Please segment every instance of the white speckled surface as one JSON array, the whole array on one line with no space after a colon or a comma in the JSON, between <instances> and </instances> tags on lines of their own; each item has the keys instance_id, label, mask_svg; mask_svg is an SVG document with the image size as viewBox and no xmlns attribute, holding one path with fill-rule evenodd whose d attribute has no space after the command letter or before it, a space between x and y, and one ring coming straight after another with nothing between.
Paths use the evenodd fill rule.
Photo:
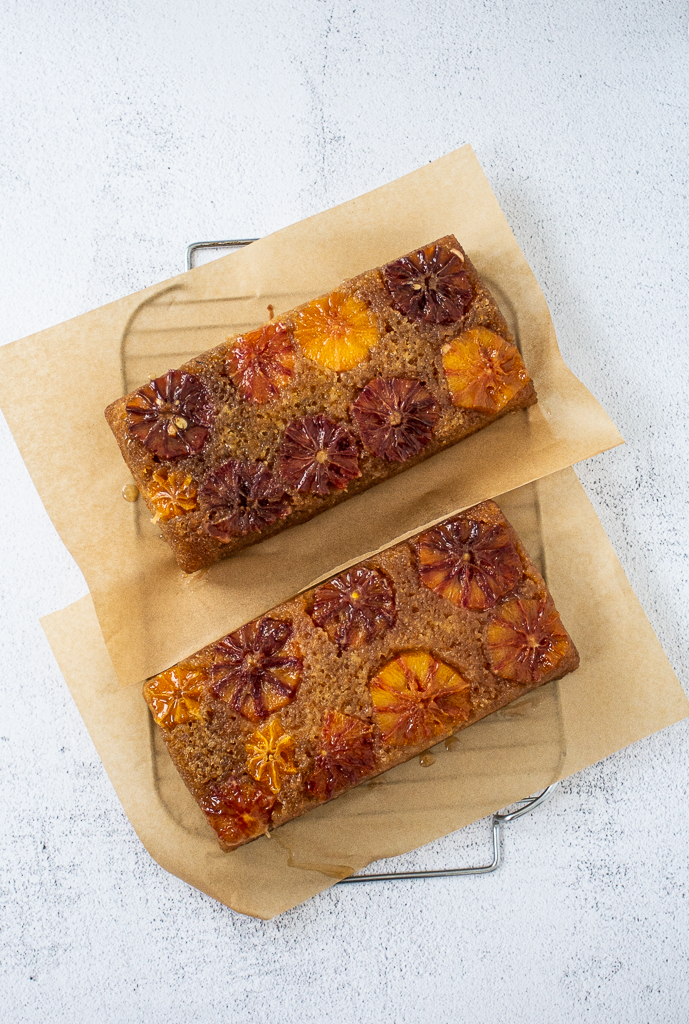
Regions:
<instances>
[{"instance_id":1,"label":"white speckled surface","mask_svg":"<svg viewBox=\"0 0 689 1024\"><path fill-rule=\"evenodd\" d=\"M0 132L1 344L36 331L180 271L187 242L209 237L261 235L390 180L464 143L471 142L548 299L565 359L614 417L629 444L578 467L579 474L685 689L689 687L687 343L689 12L680 0L573 0L566 4L501 0L307 0L92 2L85 0L11 0L0 10ZM489 877L335 888L268 924L242 918L164 873L146 854L125 818L53 659L37 619L85 593L82 577L56 536L0 416L3 495L0 511L0 675L4 701L0 725L0 1020L11 1022L317 1022L399 1024L438 1021L525 1024L582 1021L685 1022L689 1017L688 725L685 721L569 779L550 804L506 829L505 866ZM403 866L479 861L488 856L488 824L483 822L400 860Z\"/></svg>"}]
</instances>

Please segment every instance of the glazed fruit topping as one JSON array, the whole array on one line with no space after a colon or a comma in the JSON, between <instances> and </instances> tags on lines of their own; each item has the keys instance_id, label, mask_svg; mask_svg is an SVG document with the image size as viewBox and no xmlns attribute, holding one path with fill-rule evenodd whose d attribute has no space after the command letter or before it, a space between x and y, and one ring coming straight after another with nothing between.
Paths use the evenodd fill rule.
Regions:
<instances>
[{"instance_id":1,"label":"glazed fruit topping","mask_svg":"<svg viewBox=\"0 0 689 1024\"><path fill-rule=\"evenodd\" d=\"M195 719L203 719L201 703L205 688L206 678L202 672L178 665L152 679L144 686L144 696L158 725L168 729Z\"/></svg>"},{"instance_id":2,"label":"glazed fruit topping","mask_svg":"<svg viewBox=\"0 0 689 1024\"><path fill-rule=\"evenodd\" d=\"M439 325L454 323L463 317L473 298L472 286L464 269L464 259L461 253L436 244L432 244L411 255L400 258L383 268L383 276L392 298L392 305L409 319Z\"/></svg>"},{"instance_id":3,"label":"glazed fruit topping","mask_svg":"<svg viewBox=\"0 0 689 1024\"><path fill-rule=\"evenodd\" d=\"M226 637L215 645L215 662L212 668L212 692L215 697L228 701L232 709L251 721L256 722L268 718L271 713L289 704L295 699L301 678L302 662L298 648L292 640L293 628L289 622L267 617L252 622Z\"/></svg>"},{"instance_id":4,"label":"glazed fruit topping","mask_svg":"<svg viewBox=\"0 0 689 1024\"><path fill-rule=\"evenodd\" d=\"M499 335L482 327L465 332L443 347L442 360L453 404L486 413L496 413L509 403L530 379L526 368L516 347Z\"/></svg>"},{"instance_id":5,"label":"glazed fruit topping","mask_svg":"<svg viewBox=\"0 0 689 1024\"><path fill-rule=\"evenodd\" d=\"M463 517L459 517L426 532L419 537L417 543L418 569L422 583L431 590L460 607L482 610L494 606L497 600L513 589L523 575L522 562L504 524L493 525Z\"/></svg>"},{"instance_id":6,"label":"glazed fruit topping","mask_svg":"<svg viewBox=\"0 0 689 1024\"><path fill-rule=\"evenodd\" d=\"M148 496L155 509L154 522L166 522L187 512L194 510L197 506L197 488L190 474L162 469L153 473L152 477L148 485Z\"/></svg>"},{"instance_id":7,"label":"glazed fruit topping","mask_svg":"<svg viewBox=\"0 0 689 1024\"><path fill-rule=\"evenodd\" d=\"M261 531L289 514L291 506L283 488L262 462L248 463L237 460L230 460L210 474L201 489L201 498L206 514L205 530L211 536L223 542L228 542L234 537Z\"/></svg>"},{"instance_id":8,"label":"glazed fruit topping","mask_svg":"<svg viewBox=\"0 0 689 1024\"><path fill-rule=\"evenodd\" d=\"M248 839L256 837L268 831L271 815L276 803L276 797L251 779L230 777L218 782L211 784L201 800L201 806L209 822L225 845L231 847L239 845Z\"/></svg>"},{"instance_id":9,"label":"glazed fruit topping","mask_svg":"<svg viewBox=\"0 0 689 1024\"><path fill-rule=\"evenodd\" d=\"M373 744L373 730L370 724L355 717L337 712L327 712L324 718L322 731L312 773L305 788L309 795L324 800L345 788L355 785L364 777L372 773L377 765Z\"/></svg>"},{"instance_id":10,"label":"glazed fruit topping","mask_svg":"<svg viewBox=\"0 0 689 1024\"><path fill-rule=\"evenodd\" d=\"M248 756L247 771L257 781L267 786L276 795L281 788L285 775L298 772L294 764L294 739L285 733L278 719L274 718L263 727L252 735L246 746Z\"/></svg>"},{"instance_id":11,"label":"glazed fruit topping","mask_svg":"<svg viewBox=\"0 0 689 1024\"><path fill-rule=\"evenodd\" d=\"M355 437L345 426L336 423L323 414L303 418L292 423L285 429L285 436L279 455L279 474L288 485L300 492L325 496L333 489L343 490L351 480L362 475L358 465L358 449Z\"/></svg>"},{"instance_id":12,"label":"glazed fruit topping","mask_svg":"<svg viewBox=\"0 0 689 1024\"><path fill-rule=\"evenodd\" d=\"M437 404L427 387L418 380L394 378L390 379L376 378L363 388L351 407L351 414L364 444L373 454L391 461L402 462L420 453L429 443L439 415Z\"/></svg>"},{"instance_id":13,"label":"glazed fruit topping","mask_svg":"<svg viewBox=\"0 0 689 1024\"><path fill-rule=\"evenodd\" d=\"M367 643L393 626L395 622L395 598L392 584L383 573L363 566L346 571L318 588L314 594L310 614L315 624L326 631L332 642L345 649L356 648Z\"/></svg>"},{"instance_id":14,"label":"glazed fruit topping","mask_svg":"<svg viewBox=\"0 0 689 1024\"><path fill-rule=\"evenodd\" d=\"M262 404L278 396L280 392L294 377L295 352L288 326L278 321L266 325L235 340L226 361L225 371L237 388L242 399Z\"/></svg>"},{"instance_id":15,"label":"glazed fruit topping","mask_svg":"<svg viewBox=\"0 0 689 1024\"><path fill-rule=\"evenodd\" d=\"M133 395L126 405L128 431L158 457L168 461L195 454L204 447L214 416L214 409L211 395L199 377L179 370L172 371L151 381Z\"/></svg>"},{"instance_id":16,"label":"glazed fruit topping","mask_svg":"<svg viewBox=\"0 0 689 1024\"><path fill-rule=\"evenodd\" d=\"M295 337L307 357L326 368L337 372L351 370L367 357L370 350L379 340L379 334L370 311L366 304L357 298L340 292L334 292L327 296L314 300L293 315Z\"/></svg>"},{"instance_id":17,"label":"glazed fruit topping","mask_svg":"<svg viewBox=\"0 0 689 1024\"><path fill-rule=\"evenodd\" d=\"M552 601L546 595L536 598L512 598L496 608L493 620L487 628L487 652L490 665L495 674L503 678L521 683L538 682L555 668L570 648L570 641Z\"/></svg>"},{"instance_id":18,"label":"glazed fruit topping","mask_svg":"<svg viewBox=\"0 0 689 1024\"><path fill-rule=\"evenodd\" d=\"M385 666L369 683L376 719L385 742L395 746L414 745L431 740L467 719L471 710L470 684L449 666L426 653L417 651L403 654Z\"/></svg>"}]
</instances>

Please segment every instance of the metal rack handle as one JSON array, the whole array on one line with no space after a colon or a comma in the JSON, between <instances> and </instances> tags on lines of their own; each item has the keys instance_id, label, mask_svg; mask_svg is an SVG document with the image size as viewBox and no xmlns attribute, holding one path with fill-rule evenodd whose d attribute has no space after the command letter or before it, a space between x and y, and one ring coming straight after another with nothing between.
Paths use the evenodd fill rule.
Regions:
<instances>
[{"instance_id":1,"label":"metal rack handle","mask_svg":"<svg viewBox=\"0 0 689 1024\"><path fill-rule=\"evenodd\" d=\"M196 252L203 249L220 248L239 248L250 244L259 239L253 238L248 239L225 240L213 241L206 241L196 242L189 245L186 250L186 267L187 271L193 269L193 257Z\"/></svg>"},{"instance_id":2,"label":"metal rack handle","mask_svg":"<svg viewBox=\"0 0 689 1024\"><path fill-rule=\"evenodd\" d=\"M513 821L534 809L549 799L560 783L556 782L534 797L524 801L519 801L519 806L515 811L503 813L497 811L492 817L493 860L486 866L402 872L395 872L354 875L341 880L337 884L345 884L362 882L422 878L444 877L487 874L497 870L502 861L501 842L501 826Z\"/></svg>"}]
</instances>

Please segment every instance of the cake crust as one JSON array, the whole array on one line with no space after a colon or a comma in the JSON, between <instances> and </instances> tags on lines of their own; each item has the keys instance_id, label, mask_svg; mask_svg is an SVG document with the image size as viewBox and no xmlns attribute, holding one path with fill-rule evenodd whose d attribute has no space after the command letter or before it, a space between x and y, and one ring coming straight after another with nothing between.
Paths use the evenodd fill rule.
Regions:
<instances>
[{"instance_id":1,"label":"cake crust","mask_svg":"<svg viewBox=\"0 0 689 1024\"><path fill-rule=\"evenodd\" d=\"M368 271L344 283L335 292L290 311L253 332L235 337L111 404L104 413L137 486L182 570L192 573L292 525L296 525L441 451L504 415L536 403L536 393L500 310L455 236L449 235L384 267ZM421 309L416 296L429 299Z\"/></svg>"}]
</instances>

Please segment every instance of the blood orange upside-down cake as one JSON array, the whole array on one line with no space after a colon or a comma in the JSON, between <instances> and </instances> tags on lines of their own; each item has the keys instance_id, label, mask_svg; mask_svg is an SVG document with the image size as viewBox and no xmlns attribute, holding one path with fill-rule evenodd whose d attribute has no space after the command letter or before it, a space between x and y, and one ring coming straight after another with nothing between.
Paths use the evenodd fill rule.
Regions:
<instances>
[{"instance_id":1,"label":"blood orange upside-down cake","mask_svg":"<svg viewBox=\"0 0 689 1024\"><path fill-rule=\"evenodd\" d=\"M333 291L244 334L231 337L217 347L110 404L105 414L135 481L181 568L190 573L302 521L454 444L502 416L537 402L534 386L499 308L456 238L450 235L346 282Z\"/></svg>"},{"instance_id":2,"label":"blood orange upside-down cake","mask_svg":"<svg viewBox=\"0 0 689 1024\"><path fill-rule=\"evenodd\" d=\"M146 682L143 693L176 767L227 851L232 849L405 761L535 688L575 670L580 661L545 584L515 532L494 502L484 502L368 559L284 603Z\"/></svg>"}]
</instances>

